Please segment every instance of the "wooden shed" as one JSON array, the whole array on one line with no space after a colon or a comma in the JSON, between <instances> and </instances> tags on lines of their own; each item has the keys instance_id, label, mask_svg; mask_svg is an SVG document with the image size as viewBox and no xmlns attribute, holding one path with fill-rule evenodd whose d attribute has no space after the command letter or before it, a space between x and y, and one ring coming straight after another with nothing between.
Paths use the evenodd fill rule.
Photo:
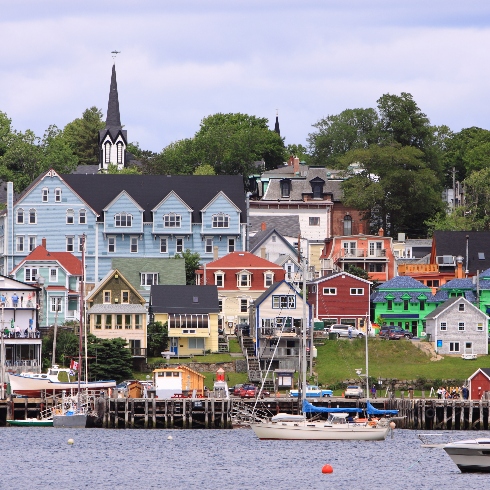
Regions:
<instances>
[{"instance_id":1,"label":"wooden shed","mask_svg":"<svg viewBox=\"0 0 490 490\"><path fill-rule=\"evenodd\" d=\"M479 400L485 397L485 393L490 394L490 368L479 368L476 372L469 377L469 398L475 400Z\"/></svg>"},{"instance_id":2,"label":"wooden shed","mask_svg":"<svg viewBox=\"0 0 490 490\"><path fill-rule=\"evenodd\" d=\"M157 398L168 398L180 395L184 396L191 395L194 390L196 390L196 395L204 395L204 382L205 376L185 366L168 366L164 368L155 369L153 372L153 384Z\"/></svg>"}]
</instances>

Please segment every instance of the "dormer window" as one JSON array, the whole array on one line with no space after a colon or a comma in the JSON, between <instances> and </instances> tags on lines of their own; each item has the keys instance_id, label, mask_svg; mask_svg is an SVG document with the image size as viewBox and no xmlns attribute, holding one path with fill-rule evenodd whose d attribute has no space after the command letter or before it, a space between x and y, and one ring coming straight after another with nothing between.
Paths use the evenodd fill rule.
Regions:
<instances>
[{"instance_id":1,"label":"dormer window","mask_svg":"<svg viewBox=\"0 0 490 490\"><path fill-rule=\"evenodd\" d=\"M169 213L169 214L163 216L164 222L164 227L169 228L180 228L181 226L181 216L177 214L173 213Z\"/></svg>"},{"instance_id":2,"label":"dormer window","mask_svg":"<svg viewBox=\"0 0 490 490\"><path fill-rule=\"evenodd\" d=\"M223 213L218 213L220 214L213 215L213 225L212 223L213 228L228 228L229 226L229 216Z\"/></svg>"},{"instance_id":3,"label":"dormer window","mask_svg":"<svg viewBox=\"0 0 490 490\"><path fill-rule=\"evenodd\" d=\"M281 195L282 198L288 198L290 197L291 187L291 181L287 179L280 181Z\"/></svg>"},{"instance_id":4,"label":"dormer window","mask_svg":"<svg viewBox=\"0 0 490 490\"><path fill-rule=\"evenodd\" d=\"M269 287L273 284L274 274L273 272L269 271L268 271L264 273L264 287L268 288Z\"/></svg>"},{"instance_id":5,"label":"dormer window","mask_svg":"<svg viewBox=\"0 0 490 490\"><path fill-rule=\"evenodd\" d=\"M123 144L122 142L118 142L116 146L117 146L117 162L118 164L122 164L123 162Z\"/></svg>"},{"instance_id":6,"label":"dormer window","mask_svg":"<svg viewBox=\"0 0 490 490\"><path fill-rule=\"evenodd\" d=\"M120 213L115 215L115 226L118 227L131 227L132 225L132 215L131 215L127 213Z\"/></svg>"},{"instance_id":7,"label":"dormer window","mask_svg":"<svg viewBox=\"0 0 490 490\"><path fill-rule=\"evenodd\" d=\"M111 146L112 146L110 142L106 142L104 146L105 150L105 163L110 163L111 151Z\"/></svg>"},{"instance_id":8,"label":"dormer window","mask_svg":"<svg viewBox=\"0 0 490 490\"><path fill-rule=\"evenodd\" d=\"M310 184L312 189L313 199L323 199L323 191L324 183L325 183L321 178L317 177L316 178L310 181Z\"/></svg>"},{"instance_id":9,"label":"dormer window","mask_svg":"<svg viewBox=\"0 0 490 490\"><path fill-rule=\"evenodd\" d=\"M222 272L216 272L215 275L215 285L220 288L224 287L224 273Z\"/></svg>"},{"instance_id":10,"label":"dormer window","mask_svg":"<svg viewBox=\"0 0 490 490\"><path fill-rule=\"evenodd\" d=\"M237 274L237 286L240 287L250 287L251 285L251 274L248 272L244 271Z\"/></svg>"}]
</instances>

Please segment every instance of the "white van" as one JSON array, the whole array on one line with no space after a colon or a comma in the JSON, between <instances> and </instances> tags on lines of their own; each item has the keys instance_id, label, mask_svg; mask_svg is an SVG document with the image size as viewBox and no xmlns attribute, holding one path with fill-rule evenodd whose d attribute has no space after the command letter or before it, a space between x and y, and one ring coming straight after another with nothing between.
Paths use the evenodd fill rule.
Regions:
<instances>
[{"instance_id":1,"label":"white van","mask_svg":"<svg viewBox=\"0 0 490 490\"><path fill-rule=\"evenodd\" d=\"M329 333L336 333L338 337L349 337L349 328L351 328L351 335L354 339L356 337L359 338L363 338L365 334L362 331L358 330L354 327L348 325L342 324L332 324L329 329Z\"/></svg>"}]
</instances>

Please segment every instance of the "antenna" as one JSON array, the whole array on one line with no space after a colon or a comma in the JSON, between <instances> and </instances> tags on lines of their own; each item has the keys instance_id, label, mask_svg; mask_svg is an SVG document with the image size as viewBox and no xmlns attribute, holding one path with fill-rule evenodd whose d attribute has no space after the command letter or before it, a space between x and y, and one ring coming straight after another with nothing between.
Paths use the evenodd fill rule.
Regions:
<instances>
[{"instance_id":1,"label":"antenna","mask_svg":"<svg viewBox=\"0 0 490 490\"><path fill-rule=\"evenodd\" d=\"M122 52L115 50L111 52L113 60L114 59L115 59L118 53L119 54Z\"/></svg>"}]
</instances>

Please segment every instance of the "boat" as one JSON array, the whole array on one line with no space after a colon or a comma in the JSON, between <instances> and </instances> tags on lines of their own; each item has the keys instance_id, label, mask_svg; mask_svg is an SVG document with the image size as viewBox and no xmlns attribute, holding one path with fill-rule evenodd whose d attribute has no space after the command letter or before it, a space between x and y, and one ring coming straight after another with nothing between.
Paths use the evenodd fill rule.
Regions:
<instances>
[{"instance_id":1,"label":"boat","mask_svg":"<svg viewBox=\"0 0 490 490\"><path fill-rule=\"evenodd\" d=\"M51 418L42 419L32 418L20 420L7 420L7 423L12 426L29 427L53 427L53 419Z\"/></svg>"},{"instance_id":2,"label":"boat","mask_svg":"<svg viewBox=\"0 0 490 490\"><path fill-rule=\"evenodd\" d=\"M82 398L73 396L71 397L65 398L65 394L63 390L61 404L53 410L52 420L53 418L53 427L58 428L85 428L87 421L87 409L86 396L84 393L85 402L82 402Z\"/></svg>"},{"instance_id":3,"label":"boat","mask_svg":"<svg viewBox=\"0 0 490 490\"><path fill-rule=\"evenodd\" d=\"M463 473L470 472L490 472L490 438L476 438L474 439L464 440L450 443L443 446L444 450Z\"/></svg>"}]
</instances>

